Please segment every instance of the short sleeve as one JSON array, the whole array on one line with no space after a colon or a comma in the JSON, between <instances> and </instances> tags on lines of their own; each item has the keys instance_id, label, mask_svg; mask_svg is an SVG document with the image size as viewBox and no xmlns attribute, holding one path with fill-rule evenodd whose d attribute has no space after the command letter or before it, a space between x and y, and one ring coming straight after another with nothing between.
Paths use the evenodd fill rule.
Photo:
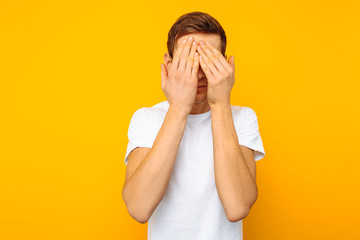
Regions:
<instances>
[{"instance_id":1,"label":"short sleeve","mask_svg":"<svg viewBox=\"0 0 360 240\"><path fill-rule=\"evenodd\" d=\"M246 107L242 107L234 122L238 138L239 144L245 146L254 150L255 155L254 156L256 162L261 159L265 156L265 152L260 134L259 129L258 123L257 116L253 109Z\"/></svg>"},{"instance_id":2,"label":"short sleeve","mask_svg":"<svg viewBox=\"0 0 360 240\"><path fill-rule=\"evenodd\" d=\"M127 165L128 160L128 156L132 150L136 148L137 147L145 147L152 148L152 147L154 140L153 128L151 125L151 116L149 116L149 113L146 108L141 108L136 111L135 112L132 117L129 125L128 134L128 143L125 156L125 165Z\"/></svg>"}]
</instances>

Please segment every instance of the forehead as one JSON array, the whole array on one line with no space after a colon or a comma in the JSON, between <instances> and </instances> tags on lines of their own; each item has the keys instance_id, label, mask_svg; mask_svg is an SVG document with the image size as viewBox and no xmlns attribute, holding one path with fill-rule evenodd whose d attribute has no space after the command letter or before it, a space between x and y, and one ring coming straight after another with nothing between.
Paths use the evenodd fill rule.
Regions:
<instances>
[{"instance_id":1,"label":"forehead","mask_svg":"<svg viewBox=\"0 0 360 240\"><path fill-rule=\"evenodd\" d=\"M203 42L207 41L216 48L220 51L221 51L221 39L219 34L205 33L191 33L184 35L177 39L176 44L176 46L180 46L179 45L183 39L188 39L191 35L194 39L198 44L200 40L205 41Z\"/></svg>"}]
</instances>

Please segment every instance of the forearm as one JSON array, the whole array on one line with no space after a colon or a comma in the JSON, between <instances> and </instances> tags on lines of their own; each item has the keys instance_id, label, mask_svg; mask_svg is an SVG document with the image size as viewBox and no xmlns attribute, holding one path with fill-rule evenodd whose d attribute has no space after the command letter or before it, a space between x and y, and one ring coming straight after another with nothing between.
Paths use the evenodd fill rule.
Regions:
<instances>
[{"instance_id":1,"label":"forearm","mask_svg":"<svg viewBox=\"0 0 360 240\"><path fill-rule=\"evenodd\" d=\"M214 162L215 180L218 193L228 219L236 219L240 216L246 215L257 198L257 188L256 183L252 176L241 152L236 132L233 121L231 108L231 104L223 104L223 105L211 107L211 115L214 153Z\"/></svg>"},{"instance_id":2,"label":"forearm","mask_svg":"<svg viewBox=\"0 0 360 240\"><path fill-rule=\"evenodd\" d=\"M167 188L169 180L171 175L178 150L185 128L187 116L180 111L169 108L164 120L151 149L145 157L137 169L129 179L124 187L123 193L128 209L137 215L144 222L148 220L160 202Z\"/></svg>"}]
</instances>

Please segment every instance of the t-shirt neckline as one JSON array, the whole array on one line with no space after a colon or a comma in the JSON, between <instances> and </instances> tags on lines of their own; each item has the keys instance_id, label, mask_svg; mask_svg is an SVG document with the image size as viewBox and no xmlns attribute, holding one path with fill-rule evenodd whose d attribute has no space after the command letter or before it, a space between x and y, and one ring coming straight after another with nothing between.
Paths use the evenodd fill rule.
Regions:
<instances>
[{"instance_id":1,"label":"t-shirt neckline","mask_svg":"<svg viewBox=\"0 0 360 240\"><path fill-rule=\"evenodd\" d=\"M208 111L204 113L194 114L190 114L188 115L188 119L204 119L208 117L209 115L210 117L211 111L210 109L209 111Z\"/></svg>"},{"instance_id":2,"label":"t-shirt neckline","mask_svg":"<svg viewBox=\"0 0 360 240\"><path fill-rule=\"evenodd\" d=\"M210 116L211 112L211 110L208 111L203 113L195 114L190 114L188 115L187 119L204 119ZM169 102L167 101L165 101L168 109L169 106Z\"/></svg>"}]
</instances>

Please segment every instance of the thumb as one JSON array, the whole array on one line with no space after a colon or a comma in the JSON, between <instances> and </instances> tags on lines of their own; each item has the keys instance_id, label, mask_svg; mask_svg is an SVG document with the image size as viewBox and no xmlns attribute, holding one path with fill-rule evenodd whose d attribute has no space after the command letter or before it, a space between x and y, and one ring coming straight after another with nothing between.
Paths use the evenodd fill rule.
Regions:
<instances>
[{"instance_id":1,"label":"thumb","mask_svg":"<svg viewBox=\"0 0 360 240\"><path fill-rule=\"evenodd\" d=\"M234 56L232 56L234 55L230 56L228 62L229 64L234 70L235 71Z\"/></svg>"},{"instance_id":2,"label":"thumb","mask_svg":"<svg viewBox=\"0 0 360 240\"><path fill-rule=\"evenodd\" d=\"M167 70L166 66L162 63L161 64L161 87L163 91L164 89L167 78L168 73Z\"/></svg>"}]
</instances>

